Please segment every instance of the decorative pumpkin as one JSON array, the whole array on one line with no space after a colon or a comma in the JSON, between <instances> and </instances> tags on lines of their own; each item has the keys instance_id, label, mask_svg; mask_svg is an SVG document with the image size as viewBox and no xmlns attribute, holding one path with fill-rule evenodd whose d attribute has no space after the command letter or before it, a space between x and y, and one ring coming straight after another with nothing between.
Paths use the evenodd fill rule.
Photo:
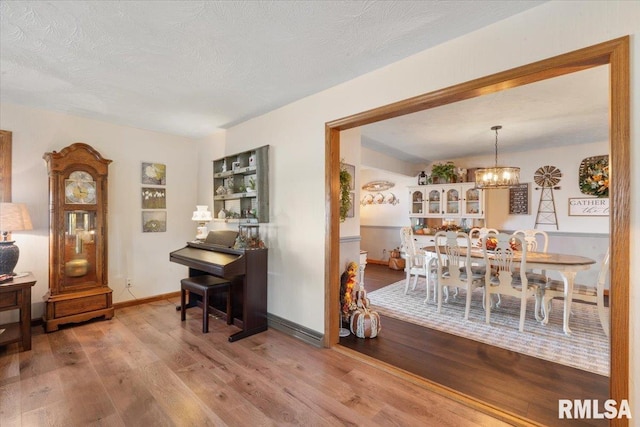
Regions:
<instances>
[{"instance_id":1,"label":"decorative pumpkin","mask_svg":"<svg viewBox=\"0 0 640 427\"><path fill-rule=\"evenodd\" d=\"M351 332L360 338L375 338L378 334L381 328L379 315L377 312L369 310L369 300L366 295L364 287L360 284L359 288L355 293L356 305L357 309L351 314L350 325Z\"/></svg>"},{"instance_id":2,"label":"decorative pumpkin","mask_svg":"<svg viewBox=\"0 0 640 427\"><path fill-rule=\"evenodd\" d=\"M380 318L377 312L362 308L364 309L359 309L354 312L351 317L350 326L351 332L360 338L375 338L378 334L381 328L380 322Z\"/></svg>"}]
</instances>

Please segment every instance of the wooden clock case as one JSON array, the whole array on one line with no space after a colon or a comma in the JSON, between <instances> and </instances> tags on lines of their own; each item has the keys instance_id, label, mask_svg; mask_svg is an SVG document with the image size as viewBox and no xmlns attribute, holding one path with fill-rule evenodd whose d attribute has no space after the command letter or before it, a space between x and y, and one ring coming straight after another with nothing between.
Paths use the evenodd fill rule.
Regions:
<instances>
[{"instance_id":1,"label":"wooden clock case","mask_svg":"<svg viewBox=\"0 0 640 427\"><path fill-rule=\"evenodd\" d=\"M107 235L108 166L112 160L105 159L92 147L83 143L75 143L59 151L45 153L43 157L47 164L49 179L50 217L49 284L49 291L44 297L46 306L43 321L46 332L56 331L61 324L83 322L103 315L107 319L113 318L112 291L108 286ZM95 192L89 197L84 194L72 196L76 179L81 184L78 188L95 188Z\"/></svg>"}]
</instances>

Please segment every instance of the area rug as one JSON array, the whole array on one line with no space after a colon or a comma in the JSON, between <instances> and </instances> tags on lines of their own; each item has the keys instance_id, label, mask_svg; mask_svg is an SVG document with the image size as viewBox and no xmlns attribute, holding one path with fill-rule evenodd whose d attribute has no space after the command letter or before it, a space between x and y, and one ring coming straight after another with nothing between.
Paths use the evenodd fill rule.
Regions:
<instances>
[{"instance_id":1,"label":"area rug","mask_svg":"<svg viewBox=\"0 0 640 427\"><path fill-rule=\"evenodd\" d=\"M533 299L528 303L524 332L518 330L520 306L520 299L503 295L501 307L491 310L491 325L485 324L485 313L482 307L482 290L478 289L473 292L469 320L463 319L466 299L465 290L461 290L456 298L450 296L448 304L443 302L441 313L437 314L437 306L432 297L428 303L424 303L426 294L425 279L420 277L416 289L404 294L405 280L398 282L368 293L372 309L383 315L471 339L516 352L609 377L610 365L610 350L609 341L600 324L596 306L577 302L573 302L570 323L572 335L567 337L562 330L563 300L553 300L550 319L547 325L543 325L535 320ZM384 335L384 323L380 333Z\"/></svg>"}]
</instances>

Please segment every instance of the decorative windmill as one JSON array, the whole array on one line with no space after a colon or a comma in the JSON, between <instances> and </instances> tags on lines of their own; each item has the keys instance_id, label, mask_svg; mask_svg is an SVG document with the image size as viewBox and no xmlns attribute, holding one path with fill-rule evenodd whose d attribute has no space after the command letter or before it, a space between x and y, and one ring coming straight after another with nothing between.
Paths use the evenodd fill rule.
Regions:
<instances>
[{"instance_id":1,"label":"decorative windmill","mask_svg":"<svg viewBox=\"0 0 640 427\"><path fill-rule=\"evenodd\" d=\"M555 225L557 230L559 229L558 224L553 190L561 189L557 185L560 181L562 174L558 167L546 165L538 168L534 174L534 182L541 187L535 189L542 189L534 229L539 225Z\"/></svg>"}]
</instances>

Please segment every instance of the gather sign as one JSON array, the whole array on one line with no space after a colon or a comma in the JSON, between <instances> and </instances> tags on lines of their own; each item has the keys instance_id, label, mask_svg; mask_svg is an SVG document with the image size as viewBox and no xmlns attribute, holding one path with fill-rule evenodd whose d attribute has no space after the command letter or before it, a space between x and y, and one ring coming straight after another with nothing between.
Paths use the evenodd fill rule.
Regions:
<instances>
[{"instance_id":1,"label":"gather sign","mask_svg":"<svg viewBox=\"0 0 640 427\"><path fill-rule=\"evenodd\" d=\"M609 216L609 198L569 198L569 216Z\"/></svg>"}]
</instances>

